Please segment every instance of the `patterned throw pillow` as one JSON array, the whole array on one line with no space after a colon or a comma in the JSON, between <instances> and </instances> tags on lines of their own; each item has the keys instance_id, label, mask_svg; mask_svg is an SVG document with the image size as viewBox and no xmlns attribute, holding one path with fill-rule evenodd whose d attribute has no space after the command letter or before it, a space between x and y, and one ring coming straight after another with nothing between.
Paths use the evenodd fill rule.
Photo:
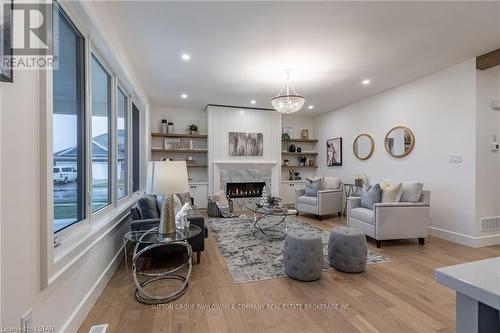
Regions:
<instances>
[{"instance_id":1,"label":"patterned throw pillow","mask_svg":"<svg viewBox=\"0 0 500 333\"><path fill-rule=\"evenodd\" d=\"M321 179L318 179L306 178L306 180L305 195L308 196L317 197L317 194L321 187Z\"/></svg>"},{"instance_id":2,"label":"patterned throw pillow","mask_svg":"<svg viewBox=\"0 0 500 333\"><path fill-rule=\"evenodd\" d=\"M381 202L382 192L379 184L377 184L371 187L364 187L361 193L361 207L373 210L374 208L374 204L377 203Z\"/></svg>"},{"instance_id":3,"label":"patterned throw pillow","mask_svg":"<svg viewBox=\"0 0 500 333\"><path fill-rule=\"evenodd\" d=\"M189 192L185 192L187 193L181 193L177 194L183 206L186 202L187 203L191 204L191 197Z\"/></svg>"}]
</instances>

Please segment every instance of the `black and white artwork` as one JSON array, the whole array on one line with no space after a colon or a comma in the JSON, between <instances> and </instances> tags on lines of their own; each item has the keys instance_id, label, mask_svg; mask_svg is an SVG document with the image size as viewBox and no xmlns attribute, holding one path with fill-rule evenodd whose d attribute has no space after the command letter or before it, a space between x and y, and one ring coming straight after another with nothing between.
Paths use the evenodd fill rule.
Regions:
<instances>
[{"instance_id":1,"label":"black and white artwork","mask_svg":"<svg viewBox=\"0 0 500 333\"><path fill-rule=\"evenodd\" d=\"M2 1L0 4L0 82L13 82L13 72L11 67L12 57L12 16L13 0L11 3Z\"/></svg>"},{"instance_id":2,"label":"black and white artwork","mask_svg":"<svg viewBox=\"0 0 500 333\"><path fill-rule=\"evenodd\" d=\"M327 166L342 166L342 138L340 137L338 138L331 139L326 141L327 147Z\"/></svg>"},{"instance_id":3,"label":"black and white artwork","mask_svg":"<svg viewBox=\"0 0 500 333\"><path fill-rule=\"evenodd\" d=\"M229 133L229 156L263 156L263 134L261 133L230 132Z\"/></svg>"}]
</instances>

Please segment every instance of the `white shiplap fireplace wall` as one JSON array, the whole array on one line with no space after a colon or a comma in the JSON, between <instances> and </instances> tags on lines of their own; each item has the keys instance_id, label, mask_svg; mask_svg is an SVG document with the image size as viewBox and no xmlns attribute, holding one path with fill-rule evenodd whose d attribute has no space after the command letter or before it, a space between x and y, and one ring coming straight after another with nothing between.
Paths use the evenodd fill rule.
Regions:
<instances>
[{"instance_id":1,"label":"white shiplap fireplace wall","mask_svg":"<svg viewBox=\"0 0 500 333\"><path fill-rule=\"evenodd\" d=\"M208 127L208 170L209 196L221 189L220 173L220 169L226 168L235 169L250 169L265 168L271 170L271 192L275 195L279 195L279 188L281 172L281 116L278 112L261 109L253 109L233 107L217 106L208 105L206 109L207 113ZM263 156L229 156L229 132L263 133Z\"/></svg>"}]
</instances>

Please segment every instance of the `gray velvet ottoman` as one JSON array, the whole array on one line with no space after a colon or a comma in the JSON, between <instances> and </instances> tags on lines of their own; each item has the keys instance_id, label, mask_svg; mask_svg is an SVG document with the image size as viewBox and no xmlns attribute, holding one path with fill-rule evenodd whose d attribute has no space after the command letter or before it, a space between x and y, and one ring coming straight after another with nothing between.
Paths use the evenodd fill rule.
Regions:
<instances>
[{"instance_id":1,"label":"gray velvet ottoman","mask_svg":"<svg viewBox=\"0 0 500 333\"><path fill-rule=\"evenodd\" d=\"M288 276L297 280L304 281L311 281L319 279L321 276L323 260L323 245L319 233L299 231L294 231L287 233L284 246L284 261L285 271Z\"/></svg>"},{"instance_id":2,"label":"gray velvet ottoman","mask_svg":"<svg viewBox=\"0 0 500 333\"><path fill-rule=\"evenodd\" d=\"M358 273L364 271L365 269L367 258L367 246L365 234L357 229L345 227L336 227L331 231L329 239L328 250L328 258L331 265L338 270L349 273Z\"/></svg>"}]
</instances>

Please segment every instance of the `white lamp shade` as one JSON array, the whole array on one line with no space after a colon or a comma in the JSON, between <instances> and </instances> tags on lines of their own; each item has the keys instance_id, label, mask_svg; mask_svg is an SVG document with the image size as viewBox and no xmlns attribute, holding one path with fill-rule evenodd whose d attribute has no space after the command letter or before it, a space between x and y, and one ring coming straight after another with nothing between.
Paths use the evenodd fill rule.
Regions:
<instances>
[{"instance_id":1,"label":"white lamp shade","mask_svg":"<svg viewBox=\"0 0 500 333\"><path fill-rule=\"evenodd\" d=\"M148 169L146 187L146 194L173 194L189 192L188 176L186 162L184 161L150 161L148 165Z\"/></svg>"}]
</instances>

